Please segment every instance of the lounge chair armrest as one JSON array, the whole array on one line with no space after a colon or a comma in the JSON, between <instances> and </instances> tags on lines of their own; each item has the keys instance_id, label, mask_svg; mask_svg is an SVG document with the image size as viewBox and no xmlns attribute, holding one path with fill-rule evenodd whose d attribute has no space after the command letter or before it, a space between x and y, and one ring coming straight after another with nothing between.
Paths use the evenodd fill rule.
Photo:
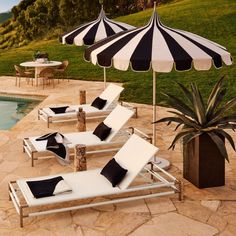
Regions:
<instances>
[{"instance_id":1,"label":"lounge chair armrest","mask_svg":"<svg viewBox=\"0 0 236 236\"><path fill-rule=\"evenodd\" d=\"M129 129L130 134L134 134L134 133L138 135L149 142L152 143L152 137L144 132L138 129L133 127L129 127L128 129Z\"/></svg>"},{"instance_id":2,"label":"lounge chair armrest","mask_svg":"<svg viewBox=\"0 0 236 236\"><path fill-rule=\"evenodd\" d=\"M121 105L128 108L129 109L133 110L134 112L134 116L132 117L137 118L138 118L138 110L137 112L138 108L135 106L134 106L127 102L121 101L120 100L120 105Z\"/></svg>"}]
</instances>

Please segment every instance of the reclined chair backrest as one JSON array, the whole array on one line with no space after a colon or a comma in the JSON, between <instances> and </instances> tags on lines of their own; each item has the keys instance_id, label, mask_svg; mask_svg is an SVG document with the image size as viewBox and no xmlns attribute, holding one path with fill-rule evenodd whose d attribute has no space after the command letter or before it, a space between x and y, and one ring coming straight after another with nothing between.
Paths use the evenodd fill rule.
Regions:
<instances>
[{"instance_id":1,"label":"reclined chair backrest","mask_svg":"<svg viewBox=\"0 0 236 236\"><path fill-rule=\"evenodd\" d=\"M101 110L105 110L108 109L111 104L117 99L118 99L121 93L124 89L123 87L113 84L109 84L109 86L103 91L99 97L103 99L107 100L107 101L103 109Z\"/></svg>"},{"instance_id":2,"label":"reclined chair backrest","mask_svg":"<svg viewBox=\"0 0 236 236\"><path fill-rule=\"evenodd\" d=\"M106 142L110 142L112 139L127 122L133 115L134 113L134 111L120 105L117 105L114 109L106 118L103 122L112 129L110 135L107 137Z\"/></svg>"},{"instance_id":3,"label":"reclined chair backrest","mask_svg":"<svg viewBox=\"0 0 236 236\"><path fill-rule=\"evenodd\" d=\"M117 153L114 157L117 162L118 163L124 168L128 170L128 171L125 177L121 182L119 185L120 190L121 189L125 189L129 187L129 186L138 174L150 160L157 152L159 149L150 143L135 134L133 134L120 150Z\"/></svg>"}]
</instances>

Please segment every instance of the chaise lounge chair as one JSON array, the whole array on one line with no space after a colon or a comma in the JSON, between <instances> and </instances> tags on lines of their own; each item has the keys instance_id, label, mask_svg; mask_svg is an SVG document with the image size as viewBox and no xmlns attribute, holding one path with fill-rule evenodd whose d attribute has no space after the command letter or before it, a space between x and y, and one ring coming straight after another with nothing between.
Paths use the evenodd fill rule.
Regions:
<instances>
[{"instance_id":1,"label":"chaise lounge chair","mask_svg":"<svg viewBox=\"0 0 236 236\"><path fill-rule=\"evenodd\" d=\"M65 138L69 141L68 147L70 151L74 151L75 145L79 144L83 144L87 147L94 148L99 148L99 150L96 150L97 153L102 152L116 151L120 149L120 148L124 143L127 139L130 133L120 130L125 124L133 115L134 111L120 105L117 105L115 109L109 114L103 122L111 128L111 132L107 138L102 142L97 136L93 134L93 131L79 132L69 133L67 134L63 134ZM23 138L23 151L26 152L31 159L31 165L34 166L34 160L45 158L56 157L51 155L52 153L46 150L47 141L36 141L37 137Z\"/></svg>"},{"instance_id":2,"label":"chaise lounge chair","mask_svg":"<svg viewBox=\"0 0 236 236\"><path fill-rule=\"evenodd\" d=\"M180 181L159 167L149 162L159 149L135 134L133 134L124 145L116 154L114 157L115 161L123 168L127 170L126 174L116 186L112 187L111 183L102 175L100 173L102 169L97 169L71 173L61 174L60 178L62 177L72 191L69 193L39 198L34 197L27 183L29 181L36 181L48 179L55 177L56 176L48 176L24 179L13 181L9 183L9 197L13 202L15 208L20 217L20 226L23 227L23 219L27 217L37 216L74 210L91 207L142 199L163 196L178 193L180 201L182 198L182 185ZM147 163L153 165L161 171L159 172L154 172L152 168L151 169L146 167ZM107 200L101 200L102 198L98 201L94 202L90 201L97 197L105 197ZM135 178L139 175L143 178L138 178L138 181L134 182ZM114 168L109 171L114 172ZM79 200L83 200L83 202L78 202Z\"/></svg>"},{"instance_id":3,"label":"chaise lounge chair","mask_svg":"<svg viewBox=\"0 0 236 236\"><path fill-rule=\"evenodd\" d=\"M61 114L57 114L51 109L58 108L55 106L44 108L40 108L38 111L38 118L43 120L43 121L47 122L47 126L48 128L50 123L54 123L72 121L77 121L77 113L79 109L80 108L84 108L83 109L86 113L86 119L89 119L104 118L113 110L117 103L121 92L122 92L124 88L120 86L112 84L111 84L101 93L102 94L98 97L105 100L107 100L105 106L100 110L96 108L90 104L77 105L73 105L69 106L70 110L69 112L59 113Z\"/></svg>"}]
</instances>

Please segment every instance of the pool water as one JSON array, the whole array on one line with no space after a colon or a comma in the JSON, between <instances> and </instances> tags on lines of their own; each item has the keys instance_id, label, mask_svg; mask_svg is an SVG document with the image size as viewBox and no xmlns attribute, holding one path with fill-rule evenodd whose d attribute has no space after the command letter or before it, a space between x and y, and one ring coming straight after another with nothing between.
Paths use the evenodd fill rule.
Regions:
<instances>
[{"instance_id":1,"label":"pool water","mask_svg":"<svg viewBox=\"0 0 236 236\"><path fill-rule=\"evenodd\" d=\"M11 128L13 126L27 114L37 105L42 101L39 100L22 98L12 97L5 97L0 96L0 130L7 130Z\"/></svg>"}]
</instances>

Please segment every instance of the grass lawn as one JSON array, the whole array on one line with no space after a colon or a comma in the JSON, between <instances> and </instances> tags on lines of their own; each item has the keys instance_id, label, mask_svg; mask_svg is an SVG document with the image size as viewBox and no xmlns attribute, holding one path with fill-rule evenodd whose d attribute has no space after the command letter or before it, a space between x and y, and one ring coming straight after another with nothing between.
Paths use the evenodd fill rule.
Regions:
<instances>
[{"instance_id":1,"label":"grass lawn","mask_svg":"<svg viewBox=\"0 0 236 236\"><path fill-rule=\"evenodd\" d=\"M236 54L236 2L231 0L180 0L175 2L159 7L158 12L163 23L169 27L183 29L200 35L225 46L231 53L234 58ZM0 52L0 75L14 75L13 65L25 61L32 60L33 53L37 50L48 52L51 60L59 60L68 59L70 62L69 73L69 77L74 79L93 80L103 80L103 69L90 63L85 62L83 58L84 47L62 45L56 40L44 40L35 42L23 47ZM173 81L177 81L187 85L191 82L195 81L199 86L205 98L214 84L221 76L225 75L225 83L228 88L227 99L236 95L236 84L235 80L236 70L236 65L228 67L224 66L222 69L218 70L214 68L206 72L200 72L193 70L186 72L179 72L163 73L157 74L157 102L160 103L164 97L159 93L167 92L178 95L178 87ZM133 102L152 104L152 72L143 73L139 73L131 71L123 72L113 69L107 69L107 81L124 82L125 89L122 95L122 99ZM116 19L137 26L145 25L148 21L152 13L152 9L142 12L118 18Z\"/></svg>"}]
</instances>

